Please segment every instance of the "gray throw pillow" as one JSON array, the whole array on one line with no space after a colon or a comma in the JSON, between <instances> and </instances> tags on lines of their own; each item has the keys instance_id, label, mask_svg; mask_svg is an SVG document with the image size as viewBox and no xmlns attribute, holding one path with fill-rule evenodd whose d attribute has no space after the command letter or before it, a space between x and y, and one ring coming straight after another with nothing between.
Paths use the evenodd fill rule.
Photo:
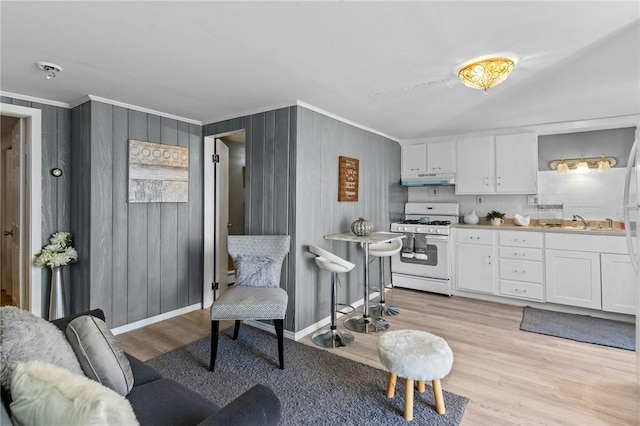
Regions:
<instances>
[{"instance_id":1,"label":"gray throw pillow","mask_svg":"<svg viewBox=\"0 0 640 426\"><path fill-rule=\"evenodd\" d=\"M9 391L11 384L11 378L15 367L18 362L37 361L53 364L77 374L84 374L73 350L64 335L55 325L24 310L15 307L7 306L0 308L0 381L3 388Z\"/></svg>"},{"instance_id":2,"label":"gray throw pillow","mask_svg":"<svg viewBox=\"0 0 640 426\"><path fill-rule=\"evenodd\" d=\"M100 319L89 315L83 315L71 321L68 326L65 333L87 377L97 381L124 396L128 395L134 384L133 375L130 364L117 339L111 332L107 325Z\"/></svg>"},{"instance_id":3,"label":"gray throw pillow","mask_svg":"<svg viewBox=\"0 0 640 426\"><path fill-rule=\"evenodd\" d=\"M238 255L234 260L236 280L235 285L242 287L280 287L279 278L281 265L272 258L267 256L243 255Z\"/></svg>"}]
</instances>

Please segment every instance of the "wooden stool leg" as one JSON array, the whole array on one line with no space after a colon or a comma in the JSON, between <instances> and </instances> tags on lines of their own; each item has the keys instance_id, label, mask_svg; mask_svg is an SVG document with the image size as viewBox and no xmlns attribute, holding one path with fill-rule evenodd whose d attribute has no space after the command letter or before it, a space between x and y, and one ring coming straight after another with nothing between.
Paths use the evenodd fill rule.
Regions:
<instances>
[{"instance_id":1,"label":"wooden stool leg","mask_svg":"<svg viewBox=\"0 0 640 426\"><path fill-rule=\"evenodd\" d=\"M413 379L408 379L407 377L405 385L405 399L404 416L405 420L409 421L413 421L413 410L414 388L414 383Z\"/></svg>"},{"instance_id":2,"label":"wooden stool leg","mask_svg":"<svg viewBox=\"0 0 640 426\"><path fill-rule=\"evenodd\" d=\"M432 383L435 401L436 407L436 412L441 415L444 415L446 411L442 391L440 380L433 380Z\"/></svg>"},{"instance_id":3,"label":"wooden stool leg","mask_svg":"<svg viewBox=\"0 0 640 426\"><path fill-rule=\"evenodd\" d=\"M395 394L395 390L397 377L395 374L389 372L388 379L387 394L386 394L388 398L393 398Z\"/></svg>"},{"instance_id":4,"label":"wooden stool leg","mask_svg":"<svg viewBox=\"0 0 640 426\"><path fill-rule=\"evenodd\" d=\"M424 393L426 389L424 381L417 381L417 384L418 392L423 393Z\"/></svg>"}]
</instances>

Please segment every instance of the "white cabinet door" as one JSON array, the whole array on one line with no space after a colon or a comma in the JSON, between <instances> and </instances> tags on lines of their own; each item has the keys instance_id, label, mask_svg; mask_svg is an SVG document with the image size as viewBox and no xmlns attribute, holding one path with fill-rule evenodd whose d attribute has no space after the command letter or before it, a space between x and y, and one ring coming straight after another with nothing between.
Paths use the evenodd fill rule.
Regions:
<instances>
[{"instance_id":1,"label":"white cabinet door","mask_svg":"<svg viewBox=\"0 0 640 426\"><path fill-rule=\"evenodd\" d=\"M600 253L571 251L563 250L547 249L545 253L546 269L546 300L550 302L595 309L601 309Z\"/></svg>"},{"instance_id":2,"label":"white cabinet door","mask_svg":"<svg viewBox=\"0 0 640 426\"><path fill-rule=\"evenodd\" d=\"M426 171L426 158L427 151L426 144L420 144L416 145L408 145L401 148L402 153L401 164L401 175L415 175L427 172Z\"/></svg>"},{"instance_id":3,"label":"white cabinet door","mask_svg":"<svg viewBox=\"0 0 640 426\"><path fill-rule=\"evenodd\" d=\"M456 143L456 181L455 192L458 194L476 194L491 193L495 192L493 136L484 136L458 140Z\"/></svg>"},{"instance_id":4,"label":"white cabinet door","mask_svg":"<svg viewBox=\"0 0 640 426\"><path fill-rule=\"evenodd\" d=\"M455 145L453 141L446 142L432 143L427 144L427 173L455 173L456 168L455 159Z\"/></svg>"},{"instance_id":5,"label":"white cabinet door","mask_svg":"<svg viewBox=\"0 0 640 426\"><path fill-rule=\"evenodd\" d=\"M495 265L496 259L495 253L496 249L492 246L474 244L456 244L457 264L456 284L458 289L462 290L493 294L496 293Z\"/></svg>"},{"instance_id":6,"label":"white cabinet door","mask_svg":"<svg viewBox=\"0 0 640 426\"><path fill-rule=\"evenodd\" d=\"M496 136L495 140L496 164L496 179L495 188L498 193L533 194L537 192L538 153L537 146L537 135L534 133L523 133L517 134Z\"/></svg>"},{"instance_id":7,"label":"white cabinet door","mask_svg":"<svg viewBox=\"0 0 640 426\"><path fill-rule=\"evenodd\" d=\"M602 309L605 311L634 315L636 314L637 278L628 255L602 253L601 258L602 296Z\"/></svg>"}]
</instances>

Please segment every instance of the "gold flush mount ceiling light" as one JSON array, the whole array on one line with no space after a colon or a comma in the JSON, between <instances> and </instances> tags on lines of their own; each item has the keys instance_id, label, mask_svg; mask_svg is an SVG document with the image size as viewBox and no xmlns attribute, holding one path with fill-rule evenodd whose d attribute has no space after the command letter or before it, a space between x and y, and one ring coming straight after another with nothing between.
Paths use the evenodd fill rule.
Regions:
<instances>
[{"instance_id":1,"label":"gold flush mount ceiling light","mask_svg":"<svg viewBox=\"0 0 640 426\"><path fill-rule=\"evenodd\" d=\"M492 56L490 57L477 58L465 63L458 68L457 74L463 84L471 88L483 90L486 93L488 89L494 87L504 81L509 75L513 69L517 61L515 57Z\"/></svg>"}]
</instances>

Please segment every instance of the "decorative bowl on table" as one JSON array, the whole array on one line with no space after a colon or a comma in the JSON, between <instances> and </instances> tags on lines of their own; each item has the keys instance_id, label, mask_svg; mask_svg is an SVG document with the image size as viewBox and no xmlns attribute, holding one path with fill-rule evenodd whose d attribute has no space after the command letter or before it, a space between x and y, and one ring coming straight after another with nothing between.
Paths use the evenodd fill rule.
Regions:
<instances>
[{"instance_id":1,"label":"decorative bowl on table","mask_svg":"<svg viewBox=\"0 0 640 426\"><path fill-rule=\"evenodd\" d=\"M366 236L370 235L373 231L373 224L369 221L361 217L355 221L351 225L351 229L354 234L360 236Z\"/></svg>"},{"instance_id":2,"label":"decorative bowl on table","mask_svg":"<svg viewBox=\"0 0 640 426\"><path fill-rule=\"evenodd\" d=\"M515 214L514 217L514 223L519 226L529 226L530 222L530 215L524 216L523 216L519 214Z\"/></svg>"}]
</instances>

